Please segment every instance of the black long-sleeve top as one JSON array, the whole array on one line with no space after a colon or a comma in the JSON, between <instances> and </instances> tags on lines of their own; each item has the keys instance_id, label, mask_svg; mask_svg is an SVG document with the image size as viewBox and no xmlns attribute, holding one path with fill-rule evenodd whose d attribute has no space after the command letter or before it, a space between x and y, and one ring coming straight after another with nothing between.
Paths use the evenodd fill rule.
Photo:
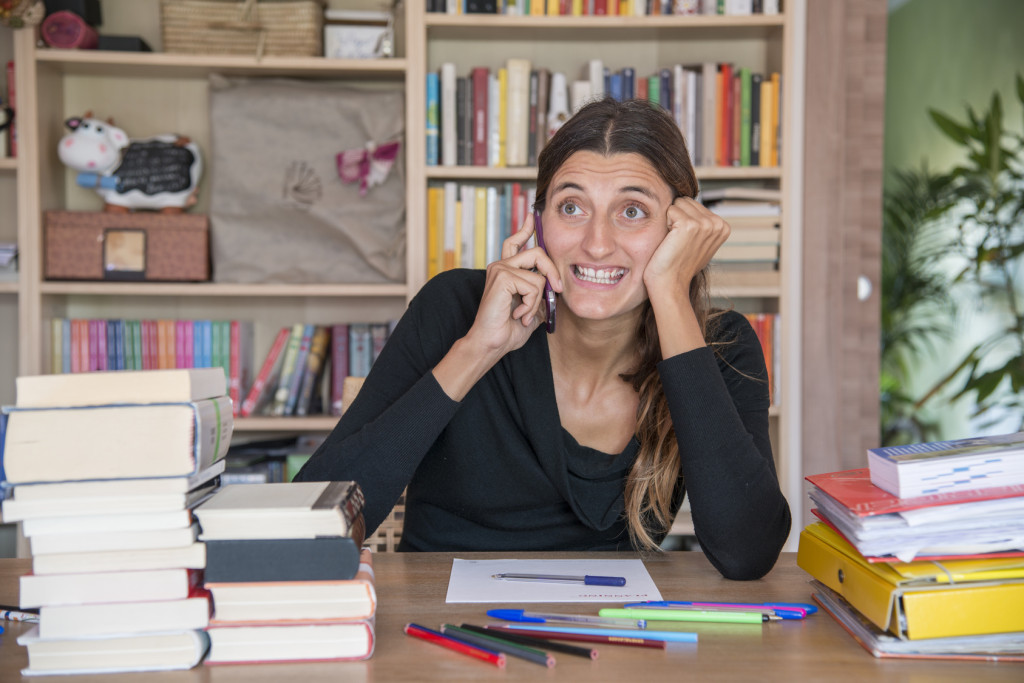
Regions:
<instances>
[{"instance_id":1,"label":"black long-sleeve top","mask_svg":"<svg viewBox=\"0 0 1024 683\"><path fill-rule=\"evenodd\" d=\"M484 271L454 270L435 277L414 297L355 399L328 438L299 473L296 480L357 480L365 492L367 530L376 529L408 486L401 550L443 551L586 550L631 549L623 513L623 484L640 445L634 437L621 453L607 454L581 445L560 425L546 334L542 325L521 348L505 355L459 403L446 396L431 371L474 321L485 283ZM750 579L765 575L774 564L791 528L790 511L778 485L768 433L768 391L764 359L755 334L743 315L730 311L718 319L719 354L703 347L662 361L657 368L667 397L680 450L681 472L689 499L696 536L710 562L727 578Z\"/></svg>"}]
</instances>

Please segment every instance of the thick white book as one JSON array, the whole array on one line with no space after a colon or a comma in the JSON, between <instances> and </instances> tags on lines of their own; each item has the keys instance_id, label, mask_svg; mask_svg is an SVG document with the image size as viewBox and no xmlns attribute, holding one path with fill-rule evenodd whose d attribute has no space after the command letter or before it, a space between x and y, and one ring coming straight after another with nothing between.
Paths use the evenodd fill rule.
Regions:
<instances>
[{"instance_id":1,"label":"thick white book","mask_svg":"<svg viewBox=\"0 0 1024 683\"><path fill-rule=\"evenodd\" d=\"M506 67L508 75L506 154L508 166L526 166L528 161L529 115L529 84L531 65L530 60L513 58L506 61Z\"/></svg>"},{"instance_id":2,"label":"thick white book","mask_svg":"<svg viewBox=\"0 0 1024 683\"><path fill-rule=\"evenodd\" d=\"M184 568L122 572L120 571L73 574L47 575L26 574L20 577L20 607L27 608L66 604L98 604L114 602L131 602L149 600L170 600L187 598L194 587L201 583L202 572Z\"/></svg>"},{"instance_id":3,"label":"thick white book","mask_svg":"<svg viewBox=\"0 0 1024 683\"><path fill-rule=\"evenodd\" d=\"M37 576L77 574L95 572L130 572L134 571L179 568L202 569L206 566L206 547L204 543L196 542L189 545L177 547L85 552L71 552L51 554L40 554L32 556L32 571Z\"/></svg>"},{"instance_id":4,"label":"thick white book","mask_svg":"<svg viewBox=\"0 0 1024 683\"><path fill-rule=\"evenodd\" d=\"M25 376L16 378L16 406L21 407L62 407L122 404L189 402L222 396L227 394L226 376L221 368L192 368L137 371L115 371Z\"/></svg>"},{"instance_id":5,"label":"thick white book","mask_svg":"<svg viewBox=\"0 0 1024 683\"><path fill-rule=\"evenodd\" d=\"M40 637L38 628L34 628L18 637L17 643L27 648L29 664L21 673L26 676L173 670L189 669L197 665L209 649L209 639L205 631L193 630L160 634L146 634L125 636L63 639L45 639Z\"/></svg>"},{"instance_id":6,"label":"thick white book","mask_svg":"<svg viewBox=\"0 0 1024 683\"><path fill-rule=\"evenodd\" d=\"M81 532L44 534L32 536L29 540L31 553L35 555L110 551L123 550L139 550L153 548L171 548L191 545L198 537L198 525L179 528L134 530L111 532Z\"/></svg>"},{"instance_id":7,"label":"thick white book","mask_svg":"<svg viewBox=\"0 0 1024 683\"><path fill-rule=\"evenodd\" d=\"M44 639L75 638L103 636L124 636L136 634L191 630L207 628L212 607L206 589L197 588L194 596L178 600L152 600L132 602L79 605L60 605L44 606L40 609L39 636Z\"/></svg>"},{"instance_id":8,"label":"thick white book","mask_svg":"<svg viewBox=\"0 0 1024 683\"><path fill-rule=\"evenodd\" d=\"M441 107L440 117L441 121L441 164L447 166L453 166L457 164L457 136L456 79L456 67L454 63L446 62L441 65L440 72Z\"/></svg>"},{"instance_id":9,"label":"thick white book","mask_svg":"<svg viewBox=\"0 0 1024 683\"><path fill-rule=\"evenodd\" d=\"M98 533L132 531L141 531L188 528L193 522L191 510L178 510L127 515L119 514L86 515L36 518L29 518L22 522L22 533L27 537L46 534L84 533Z\"/></svg>"},{"instance_id":10,"label":"thick white book","mask_svg":"<svg viewBox=\"0 0 1024 683\"><path fill-rule=\"evenodd\" d=\"M200 540L211 540L313 538L320 536L347 536L362 510L364 501L362 491L355 482L302 482L228 485L221 489L207 501L194 510L201 528Z\"/></svg>"},{"instance_id":11,"label":"thick white book","mask_svg":"<svg viewBox=\"0 0 1024 683\"><path fill-rule=\"evenodd\" d=\"M15 485L32 482L44 482L186 476L205 470L227 453L233 429L232 408L230 398L222 397L187 403L109 405L65 408L8 408L4 447L4 467L7 483Z\"/></svg>"}]
</instances>

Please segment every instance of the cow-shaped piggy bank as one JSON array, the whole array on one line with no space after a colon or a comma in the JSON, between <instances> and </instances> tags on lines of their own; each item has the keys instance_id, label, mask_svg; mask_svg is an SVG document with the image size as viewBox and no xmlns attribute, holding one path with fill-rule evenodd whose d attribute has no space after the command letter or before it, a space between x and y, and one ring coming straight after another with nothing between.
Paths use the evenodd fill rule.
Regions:
<instances>
[{"instance_id":1,"label":"cow-shaped piggy bank","mask_svg":"<svg viewBox=\"0 0 1024 683\"><path fill-rule=\"evenodd\" d=\"M195 203L202 167L199 148L186 138L170 134L143 139L129 140L125 132L112 124L87 116L70 118L64 123L70 131L59 141L58 156L64 164L79 172L77 182L80 186L92 188L105 200L107 211L126 211L132 209L156 209L166 211L179 211Z\"/></svg>"}]
</instances>

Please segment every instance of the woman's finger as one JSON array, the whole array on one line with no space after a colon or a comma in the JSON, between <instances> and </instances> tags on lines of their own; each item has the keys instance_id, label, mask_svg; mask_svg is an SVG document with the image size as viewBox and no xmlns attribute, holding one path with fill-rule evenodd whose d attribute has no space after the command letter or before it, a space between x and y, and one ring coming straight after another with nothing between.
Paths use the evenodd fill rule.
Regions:
<instances>
[{"instance_id":1,"label":"woman's finger","mask_svg":"<svg viewBox=\"0 0 1024 683\"><path fill-rule=\"evenodd\" d=\"M502 245L502 250L501 259L507 259L519 253L533 234L533 214L528 212L523 224L520 229L505 240Z\"/></svg>"}]
</instances>

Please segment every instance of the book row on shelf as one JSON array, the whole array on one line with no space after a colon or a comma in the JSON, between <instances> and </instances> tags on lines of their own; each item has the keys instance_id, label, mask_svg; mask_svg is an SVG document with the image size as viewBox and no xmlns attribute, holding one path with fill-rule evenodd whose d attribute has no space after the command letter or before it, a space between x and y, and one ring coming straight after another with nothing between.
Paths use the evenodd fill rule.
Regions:
<instances>
[{"instance_id":1,"label":"book row on shelf","mask_svg":"<svg viewBox=\"0 0 1024 683\"><path fill-rule=\"evenodd\" d=\"M428 210L428 277L453 268L484 268L488 264L499 259L503 241L521 227L535 200L536 186L517 182L493 183L465 183L447 181L430 185L427 190ZM773 270L778 268L780 239L779 231L780 212L777 200L753 201L748 197L775 197L777 190L736 190L743 198L727 198L713 191L707 194L714 200L707 202L711 210L727 218L732 229L728 240L715 255L715 265L725 268L756 268Z\"/></svg>"},{"instance_id":2,"label":"book row on shelf","mask_svg":"<svg viewBox=\"0 0 1024 683\"><path fill-rule=\"evenodd\" d=\"M456 64L445 61L437 72L427 73L426 122L426 165L503 167L534 166L542 148L564 121L586 101L611 96L620 100L641 98L669 110L683 134L696 166L779 167L782 75L778 72L762 74L726 61L668 65L649 75L639 74L635 68L608 69L600 59L590 59L584 67L585 77L569 81L567 74L532 65L528 59L510 58L501 68L472 67L468 74L458 75Z\"/></svg>"},{"instance_id":3,"label":"book row on shelf","mask_svg":"<svg viewBox=\"0 0 1024 683\"><path fill-rule=\"evenodd\" d=\"M373 651L376 598L369 551L361 551L363 495L356 482L310 482L233 486L222 482L233 419L229 412L218 412L219 430L193 426L205 404L227 405L225 377L215 368L20 377L17 405L4 409L0 432L6 446L2 485L4 521L20 522L31 552L32 572L19 580L19 608L36 611L34 626L17 638L28 654L27 675L185 669L199 664L369 658ZM67 447L85 428L90 434L87 449Z\"/></svg>"},{"instance_id":4,"label":"book row on shelf","mask_svg":"<svg viewBox=\"0 0 1024 683\"><path fill-rule=\"evenodd\" d=\"M517 16L633 16L691 15L702 14L725 15L779 14L779 0L427 0L427 12L454 14L503 14Z\"/></svg>"},{"instance_id":5,"label":"book row on shelf","mask_svg":"<svg viewBox=\"0 0 1024 683\"><path fill-rule=\"evenodd\" d=\"M393 323L360 323L321 325L299 323L279 329L258 371L254 376L253 322L237 320L172 320L78 319L56 318L52 320L51 355L52 373L222 367L235 416L341 414L344 381L348 377L365 377L389 335Z\"/></svg>"},{"instance_id":6,"label":"book row on shelf","mask_svg":"<svg viewBox=\"0 0 1024 683\"><path fill-rule=\"evenodd\" d=\"M806 476L817 521L807 526L800 535L798 565L813 576L814 598L866 649L877 657L916 657L1024 661L1024 436L1019 433L869 449L866 468Z\"/></svg>"},{"instance_id":7,"label":"book row on shelf","mask_svg":"<svg viewBox=\"0 0 1024 683\"><path fill-rule=\"evenodd\" d=\"M522 226L527 213L535 202L536 186L517 182L482 184L449 182L428 187L428 277L455 267L472 268L484 268L487 264L500 259L502 242Z\"/></svg>"}]
</instances>

